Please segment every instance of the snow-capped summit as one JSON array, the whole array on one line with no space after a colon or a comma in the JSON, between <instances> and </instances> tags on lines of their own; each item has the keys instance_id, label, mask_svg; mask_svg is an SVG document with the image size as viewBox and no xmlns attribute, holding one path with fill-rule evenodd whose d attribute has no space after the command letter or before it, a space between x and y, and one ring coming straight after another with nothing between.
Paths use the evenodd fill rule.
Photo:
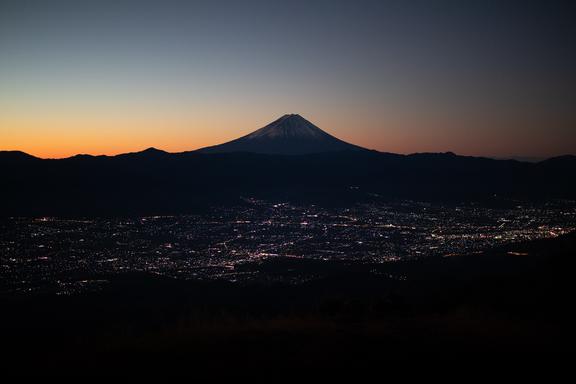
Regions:
<instances>
[{"instance_id":1,"label":"snow-capped summit","mask_svg":"<svg viewBox=\"0 0 576 384\"><path fill-rule=\"evenodd\" d=\"M199 152L212 153L247 152L269 154L276 154L293 155L352 150L358 151L364 149L336 138L316 126L298 114L286 114L273 122L247 135L226 143L200 149Z\"/></svg>"}]
</instances>

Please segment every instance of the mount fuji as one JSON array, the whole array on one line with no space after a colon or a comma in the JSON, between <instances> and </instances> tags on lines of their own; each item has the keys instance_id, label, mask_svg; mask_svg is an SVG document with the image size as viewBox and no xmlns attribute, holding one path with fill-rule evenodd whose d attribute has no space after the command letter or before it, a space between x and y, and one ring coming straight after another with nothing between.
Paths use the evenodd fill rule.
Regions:
<instances>
[{"instance_id":1,"label":"mount fuji","mask_svg":"<svg viewBox=\"0 0 576 384\"><path fill-rule=\"evenodd\" d=\"M345 142L329 134L298 114L286 114L273 122L247 135L225 143L200 149L197 151L203 153L220 153L247 152L265 154L294 155L344 151L366 151L367 149Z\"/></svg>"}]
</instances>

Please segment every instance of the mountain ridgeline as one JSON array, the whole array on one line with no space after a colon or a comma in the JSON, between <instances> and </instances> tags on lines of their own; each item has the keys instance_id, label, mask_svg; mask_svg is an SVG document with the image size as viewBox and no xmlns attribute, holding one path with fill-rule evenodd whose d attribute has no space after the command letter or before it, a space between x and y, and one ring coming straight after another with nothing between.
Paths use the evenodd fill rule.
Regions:
<instances>
[{"instance_id":1,"label":"mountain ridgeline","mask_svg":"<svg viewBox=\"0 0 576 384\"><path fill-rule=\"evenodd\" d=\"M344 142L330 135L298 115L287 115L248 135L227 143L190 152L170 153L152 148L140 152L111 156L78 155L63 159L42 159L17 151L0 151L0 168L2 172L2 198L0 202L0 216L29 215L110 215L187 213L207 209L216 204L242 204L245 198L263 198L320 204L344 204L386 199L413 199L449 202L474 201L489 202L525 199L576 198L576 156L562 156L537 163L459 156L452 153L428 153L403 155L373 151Z\"/></svg>"}]
</instances>

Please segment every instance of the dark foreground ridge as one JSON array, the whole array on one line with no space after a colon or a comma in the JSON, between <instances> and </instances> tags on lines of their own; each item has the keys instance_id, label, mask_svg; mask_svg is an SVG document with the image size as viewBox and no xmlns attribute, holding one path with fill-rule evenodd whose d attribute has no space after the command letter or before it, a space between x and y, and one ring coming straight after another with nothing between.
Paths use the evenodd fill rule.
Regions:
<instances>
[{"instance_id":1,"label":"dark foreground ridge","mask_svg":"<svg viewBox=\"0 0 576 384\"><path fill-rule=\"evenodd\" d=\"M328 376L346 373L354 375L388 373L403 364L409 367L431 365L444 372L448 363L451 370L467 365L481 365L483 369L541 367L552 362L558 369L567 362L570 344L567 336L573 329L572 301L574 256L576 251L576 237L574 233L562 237L507 246L480 254L383 264L354 264L276 258L260 267L272 275L296 271L319 272L324 278L299 285L279 284L256 284L240 285L222 282L196 282L168 279L148 274L130 274L114 277L104 291L73 296L30 296L1 298L0 337L6 354L3 359L4 371L33 374L128 374L134 376L145 374L205 376L298 373L309 369Z\"/></svg>"}]
</instances>

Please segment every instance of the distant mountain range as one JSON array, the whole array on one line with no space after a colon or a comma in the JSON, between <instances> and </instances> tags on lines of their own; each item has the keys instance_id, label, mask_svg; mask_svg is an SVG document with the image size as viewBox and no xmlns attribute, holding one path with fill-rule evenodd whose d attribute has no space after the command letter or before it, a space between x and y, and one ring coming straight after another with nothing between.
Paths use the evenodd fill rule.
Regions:
<instances>
[{"instance_id":1,"label":"distant mountain range","mask_svg":"<svg viewBox=\"0 0 576 384\"><path fill-rule=\"evenodd\" d=\"M190 152L170 153L153 148L140 152L109 156L78 155L63 159L42 159L17 151L0 151L1 186L0 215L109 215L183 213L207 209L214 204L241 204L243 198L252 197L326 204L347 204L351 202L404 198L452 202L470 200L494 203L516 199L576 198L576 156L563 156L535 163L461 156L450 153L427 153L403 155L368 150L335 138L298 115L285 115L267 126L231 142Z\"/></svg>"}]
</instances>

